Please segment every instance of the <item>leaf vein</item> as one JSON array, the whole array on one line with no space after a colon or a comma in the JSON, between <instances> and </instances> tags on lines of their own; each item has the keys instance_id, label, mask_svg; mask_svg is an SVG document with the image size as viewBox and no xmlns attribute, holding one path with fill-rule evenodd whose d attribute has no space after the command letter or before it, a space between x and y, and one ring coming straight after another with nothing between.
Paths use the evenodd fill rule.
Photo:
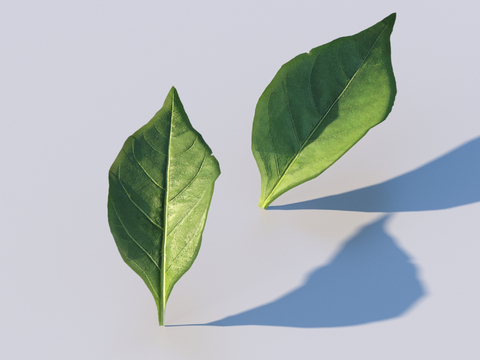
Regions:
<instances>
[{"instance_id":1,"label":"leaf vein","mask_svg":"<svg viewBox=\"0 0 480 360\"><path fill-rule=\"evenodd\" d=\"M168 139L167 136L166 136L161 132L160 131L156 126L156 122L154 120L152 123L153 127L159 135L166 139Z\"/></svg>"},{"instance_id":2,"label":"leaf vein","mask_svg":"<svg viewBox=\"0 0 480 360\"><path fill-rule=\"evenodd\" d=\"M189 211L175 224L173 228L169 230L168 235L166 232L166 236L167 238L169 234L179 225L185 221L192 212L200 203L203 198L203 197L206 192L206 190L204 190L199 198L195 203L193 206L191 206Z\"/></svg>"},{"instance_id":3,"label":"leaf vein","mask_svg":"<svg viewBox=\"0 0 480 360\"><path fill-rule=\"evenodd\" d=\"M127 234L132 240L147 256L154 264L157 268L159 270L160 270L160 266L159 265L146 250L146 249L141 246L140 244L130 233L121 219L119 215L114 202L112 200L112 203L115 213L116 216L120 222L121 225Z\"/></svg>"},{"instance_id":4,"label":"leaf vein","mask_svg":"<svg viewBox=\"0 0 480 360\"><path fill-rule=\"evenodd\" d=\"M161 230L163 231L164 230L163 227L158 224L152 219L148 216L146 212L132 199L131 196L126 189L123 184L123 183L120 178L120 167L119 169L119 173L118 177L116 177L123 190L127 196L128 198L135 207L142 212L142 213L150 222Z\"/></svg>"},{"instance_id":5,"label":"leaf vein","mask_svg":"<svg viewBox=\"0 0 480 360\"><path fill-rule=\"evenodd\" d=\"M135 141L133 141L132 144L132 151L133 157L135 161L143 171L150 179L156 186L165 191L165 189L156 182L153 178L141 164L137 158L135 154L135 150L134 145Z\"/></svg>"},{"instance_id":6,"label":"leaf vein","mask_svg":"<svg viewBox=\"0 0 480 360\"><path fill-rule=\"evenodd\" d=\"M201 163L199 168L196 173L190 181L176 194L173 198L169 200L171 202L187 189L195 180L198 176L205 162L206 156L207 158L207 154L208 153L204 152L204 156Z\"/></svg>"},{"instance_id":7,"label":"leaf vein","mask_svg":"<svg viewBox=\"0 0 480 360\"><path fill-rule=\"evenodd\" d=\"M155 151L161 155L165 157L166 156L168 156L157 149L152 145L150 143L146 138L144 134L142 133L143 138L148 145Z\"/></svg>"},{"instance_id":8,"label":"leaf vein","mask_svg":"<svg viewBox=\"0 0 480 360\"><path fill-rule=\"evenodd\" d=\"M190 239L186 241L185 245L182 248L177 254L177 255L171 262L165 273L167 273L173 265L178 257L182 254L185 249L195 236L195 235L199 233L199 228L201 233L201 230L202 226L198 227L197 226L197 230L195 233ZM175 227L180 223L184 221L197 205L200 203L204 196L207 192L205 190L200 198L200 199L192 208L187 214L187 215L183 217L181 221L175 225Z\"/></svg>"}]
</instances>

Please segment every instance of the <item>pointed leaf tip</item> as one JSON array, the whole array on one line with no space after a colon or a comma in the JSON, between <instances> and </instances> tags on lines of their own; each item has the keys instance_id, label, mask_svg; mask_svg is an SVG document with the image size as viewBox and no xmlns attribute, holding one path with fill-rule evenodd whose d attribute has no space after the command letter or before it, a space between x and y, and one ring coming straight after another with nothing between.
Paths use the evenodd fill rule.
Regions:
<instances>
[{"instance_id":1,"label":"pointed leaf tip","mask_svg":"<svg viewBox=\"0 0 480 360\"><path fill-rule=\"evenodd\" d=\"M385 21L393 23L396 21L396 14L397 16L396 12L395 12L391 14L384 19Z\"/></svg>"}]
</instances>

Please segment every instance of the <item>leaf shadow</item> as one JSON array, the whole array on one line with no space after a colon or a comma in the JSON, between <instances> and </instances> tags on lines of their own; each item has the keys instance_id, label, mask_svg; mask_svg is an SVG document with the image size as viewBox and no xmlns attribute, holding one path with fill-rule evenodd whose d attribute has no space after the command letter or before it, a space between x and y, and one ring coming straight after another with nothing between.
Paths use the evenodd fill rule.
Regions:
<instances>
[{"instance_id":1,"label":"leaf shadow","mask_svg":"<svg viewBox=\"0 0 480 360\"><path fill-rule=\"evenodd\" d=\"M480 136L446 154L412 171L382 183L339 194L286 205L270 206L267 210L341 210L365 212L400 212L434 210L445 209L468 204L480 201L480 167L479 163L480 153Z\"/></svg>"},{"instance_id":2,"label":"leaf shadow","mask_svg":"<svg viewBox=\"0 0 480 360\"><path fill-rule=\"evenodd\" d=\"M422 285L418 279L416 267L411 263L408 256L396 245L394 240L384 231L385 224L391 215L386 215L373 223L365 226L347 242L331 262L312 271L303 285L274 301L241 313L216 321L204 324L197 324L197 326L227 326L256 325L307 328L336 327L363 324L392 318L400 316L425 294Z\"/></svg>"}]
</instances>

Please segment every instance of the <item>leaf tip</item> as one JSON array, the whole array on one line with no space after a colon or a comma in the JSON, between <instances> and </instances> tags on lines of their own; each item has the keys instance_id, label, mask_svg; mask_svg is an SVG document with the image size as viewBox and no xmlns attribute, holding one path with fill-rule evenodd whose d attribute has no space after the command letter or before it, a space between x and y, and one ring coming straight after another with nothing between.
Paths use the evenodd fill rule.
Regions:
<instances>
[{"instance_id":1,"label":"leaf tip","mask_svg":"<svg viewBox=\"0 0 480 360\"><path fill-rule=\"evenodd\" d=\"M395 12L391 14L381 21L384 23L393 27L394 24L396 20L396 12Z\"/></svg>"},{"instance_id":2,"label":"leaf tip","mask_svg":"<svg viewBox=\"0 0 480 360\"><path fill-rule=\"evenodd\" d=\"M172 86L168 94L168 96L171 96L178 97L178 92L174 86Z\"/></svg>"}]
</instances>

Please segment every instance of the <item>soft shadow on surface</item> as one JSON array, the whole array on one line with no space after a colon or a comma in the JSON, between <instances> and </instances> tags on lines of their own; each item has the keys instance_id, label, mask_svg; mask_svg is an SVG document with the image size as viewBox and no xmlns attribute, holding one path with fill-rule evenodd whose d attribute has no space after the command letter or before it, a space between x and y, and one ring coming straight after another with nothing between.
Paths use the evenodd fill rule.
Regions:
<instances>
[{"instance_id":1,"label":"soft shadow on surface","mask_svg":"<svg viewBox=\"0 0 480 360\"><path fill-rule=\"evenodd\" d=\"M218 326L260 325L305 328L334 327L356 325L397 317L403 313L424 295L423 287L417 278L416 269L407 256L384 230L385 223L390 215L388 215L367 226L346 243L336 256L328 265L319 267L312 272L302 286L274 301L250 310L209 323L196 325Z\"/></svg>"},{"instance_id":2,"label":"soft shadow on surface","mask_svg":"<svg viewBox=\"0 0 480 360\"><path fill-rule=\"evenodd\" d=\"M444 209L480 201L480 137L479 137L455 149L449 153L421 167L403 175L379 184L340 194L286 205L268 207L268 210L305 210L309 209L338 210L369 212L394 212L417 211Z\"/></svg>"}]
</instances>

